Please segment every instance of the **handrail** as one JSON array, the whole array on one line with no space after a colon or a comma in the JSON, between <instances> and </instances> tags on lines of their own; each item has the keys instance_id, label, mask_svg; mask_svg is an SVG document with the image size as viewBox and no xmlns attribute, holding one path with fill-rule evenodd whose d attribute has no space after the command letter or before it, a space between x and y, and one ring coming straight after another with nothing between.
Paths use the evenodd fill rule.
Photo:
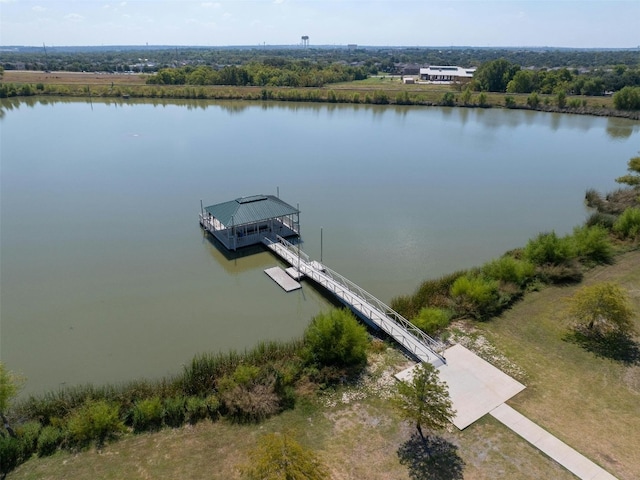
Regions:
<instances>
[{"instance_id":1,"label":"handrail","mask_svg":"<svg viewBox=\"0 0 640 480\"><path fill-rule=\"evenodd\" d=\"M417 356L418 352L412 351L406 341L407 335L411 336L439 358L446 365L446 360L442 354L445 349L444 345L423 332L396 311L350 280L321 263L316 261L312 264L308 255L279 235L275 239L264 236L263 241L267 246L276 243L283 247L290 258L283 257L300 271L310 278L337 294L335 287L331 288L331 282L360 301L360 311L366 315L362 304L367 304L377 310L387 320L393 322L389 331L383 325L379 325L385 331L396 338L403 346ZM373 322L373 310L369 308L369 316ZM398 325L400 332L394 331L393 324ZM358 308L358 304L351 302L354 308ZM301 262L296 262L299 258Z\"/></svg>"}]
</instances>

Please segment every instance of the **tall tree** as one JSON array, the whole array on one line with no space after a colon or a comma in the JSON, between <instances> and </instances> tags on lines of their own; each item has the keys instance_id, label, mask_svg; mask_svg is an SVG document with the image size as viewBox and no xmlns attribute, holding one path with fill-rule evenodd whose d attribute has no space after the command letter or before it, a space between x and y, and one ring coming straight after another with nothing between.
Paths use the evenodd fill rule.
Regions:
<instances>
[{"instance_id":1,"label":"tall tree","mask_svg":"<svg viewBox=\"0 0 640 480\"><path fill-rule=\"evenodd\" d=\"M248 480L322 480L329 477L325 468L314 453L297 442L286 434L272 433L260 438L254 450L249 453L250 465L242 470Z\"/></svg>"},{"instance_id":2,"label":"tall tree","mask_svg":"<svg viewBox=\"0 0 640 480\"><path fill-rule=\"evenodd\" d=\"M506 92L507 86L517 72L520 70L520 66L502 58L482 64L477 70L474 75L474 81L477 90L496 92Z\"/></svg>"},{"instance_id":3,"label":"tall tree","mask_svg":"<svg viewBox=\"0 0 640 480\"><path fill-rule=\"evenodd\" d=\"M444 429L452 420L455 414L448 392L448 388L445 382L440 381L436 370L430 363L423 363L414 368L412 380L406 382L402 381L397 384L397 390L393 400L394 404L404 419L415 422L417 430L422 440L426 442L423 428L429 432Z\"/></svg>"}]
</instances>

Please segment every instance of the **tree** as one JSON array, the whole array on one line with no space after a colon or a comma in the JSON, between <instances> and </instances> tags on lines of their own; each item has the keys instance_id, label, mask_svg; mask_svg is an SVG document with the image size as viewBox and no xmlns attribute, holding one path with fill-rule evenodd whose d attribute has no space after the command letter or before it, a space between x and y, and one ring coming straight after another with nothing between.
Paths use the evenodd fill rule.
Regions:
<instances>
[{"instance_id":1,"label":"tree","mask_svg":"<svg viewBox=\"0 0 640 480\"><path fill-rule=\"evenodd\" d=\"M512 80L515 74L520 70L520 66L502 58L482 64L477 70L474 75L474 82L478 90L493 92L506 92L508 83Z\"/></svg>"},{"instance_id":2,"label":"tree","mask_svg":"<svg viewBox=\"0 0 640 480\"><path fill-rule=\"evenodd\" d=\"M307 356L310 362L320 366L348 367L366 364L366 352L369 342L369 338L365 327L360 324L348 309L335 309L326 313L322 313L315 317L305 332L304 337Z\"/></svg>"},{"instance_id":3,"label":"tree","mask_svg":"<svg viewBox=\"0 0 640 480\"><path fill-rule=\"evenodd\" d=\"M265 435L259 439L256 446L249 454L250 462L248 466L242 470L248 480L321 480L329 477L325 468L314 453L301 445L286 434L273 433Z\"/></svg>"},{"instance_id":4,"label":"tree","mask_svg":"<svg viewBox=\"0 0 640 480\"><path fill-rule=\"evenodd\" d=\"M406 382L402 381L397 384L397 389L393 401L403 418L415 422L417 430L422 440L426 443L426 439L423 433L423 428L431 431L444 429L452 420L455 415L449 395L447 384L439 380L436 369L430 363L423 363L414 368L412 380Z\"/></svg>"},{"instance_id":5,"label":"tree","mask_svg":"<svg viewBox=\"0 0 640 480\"><path fill-rule=\"evenodd\" d=\"M6 430L11 437L16 437L15 433L11 427L5 415L13 398L15 397L22 387L23 379L14 373L6 369L4 363L0 362L0 417Z\"/></svg>"},{"instance_id":6,"label":"tree","mask_svg":"<svg viewBox=\"0 0 640 480\"><path fill-rule=\"evenodd\" d=\"M629 174L616 178L615 182L626 184L630 186L636 187L640 187L640 156L631 158L628 162L628 168Z\"/></svg>"},{"instance_id":7,"label":"tree","mask_svg":"<svg viewBox=\"0 0 640 480\"><path fill-rule=\"evenodd\" d=\"M603 336L612 333L616 333L628 335L634 332L634 326L632 321L634 313L631 307L627 294L619 285L609 282L605 282L583 287L576 292L570 300L570 312L579 322L578 327L586 334L593 337Z\"/></svg>"},{"instance_id":8,"label":"tree","mask_svg":"<svg viewBox=\"0 0 640 480\"><path fill-rule=\"evenodd\" d=\"M626 86L620 90L613 95L613 103L615 108L621 110L636 110L640 109L640 87Z\"/></svg>"}]
</instances>

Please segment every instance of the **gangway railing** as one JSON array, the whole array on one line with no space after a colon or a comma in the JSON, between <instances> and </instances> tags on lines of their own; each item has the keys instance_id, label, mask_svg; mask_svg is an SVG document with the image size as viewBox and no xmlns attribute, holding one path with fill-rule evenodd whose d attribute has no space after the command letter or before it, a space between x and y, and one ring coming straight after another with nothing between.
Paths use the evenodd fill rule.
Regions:
<instances>
[{"instance_id":1,"label":"gangway railing","mask_svg":"<svg viewBox=\"0 0 640 480\"><path fill-rule=\"evenodd\" d=\"M268 246L275 244L286 251L282 252L277 248L271 248L302 273L341 298L368 318L402 344L408 350L420 358L420 354L416 349L416 342L424 346L444 364L446 360L442 354L446 347L419 329L400 314L368 292L342 275L317 261L311 261L309 256L297 246L292 244L277 234L275 238L264 237L263 242Z\"/></svg>"}]
</instances>

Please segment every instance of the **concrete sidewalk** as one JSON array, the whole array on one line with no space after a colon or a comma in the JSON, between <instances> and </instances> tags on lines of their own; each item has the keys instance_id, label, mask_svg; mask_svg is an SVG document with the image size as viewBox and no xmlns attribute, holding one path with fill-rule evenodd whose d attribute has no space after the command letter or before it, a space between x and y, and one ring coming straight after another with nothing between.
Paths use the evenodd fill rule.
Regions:
<instances>
[{"instance_id":1,"label":"concrete sidewalk","mask_svg":"<svg viewBox=\"0 0 640 480\"><path fill-rule=\"evenodd\" d=\"M585 480L617 480L615 477L545 430L506 404L502 404L490 412L492 416L564 467L579 478Z\"/></svg>"},{"instance_id":2,"label":"concrete sidewalk","mask_svg":"<svg viewBox=\"0 0 640 480\"><path fill-rule=\"evenodd\" d=\"M504 403L526 387L522 384L479 357L461 345L454 345L445 351L446 364L438 368L439 378L447 383L451 400L456 413L453 422L461 431L488 413L582 480L617 480L615 477ZM403 381L410 381L413 375L414 366L397 374L396 379Z\"/></svg>"}]
</instances>

